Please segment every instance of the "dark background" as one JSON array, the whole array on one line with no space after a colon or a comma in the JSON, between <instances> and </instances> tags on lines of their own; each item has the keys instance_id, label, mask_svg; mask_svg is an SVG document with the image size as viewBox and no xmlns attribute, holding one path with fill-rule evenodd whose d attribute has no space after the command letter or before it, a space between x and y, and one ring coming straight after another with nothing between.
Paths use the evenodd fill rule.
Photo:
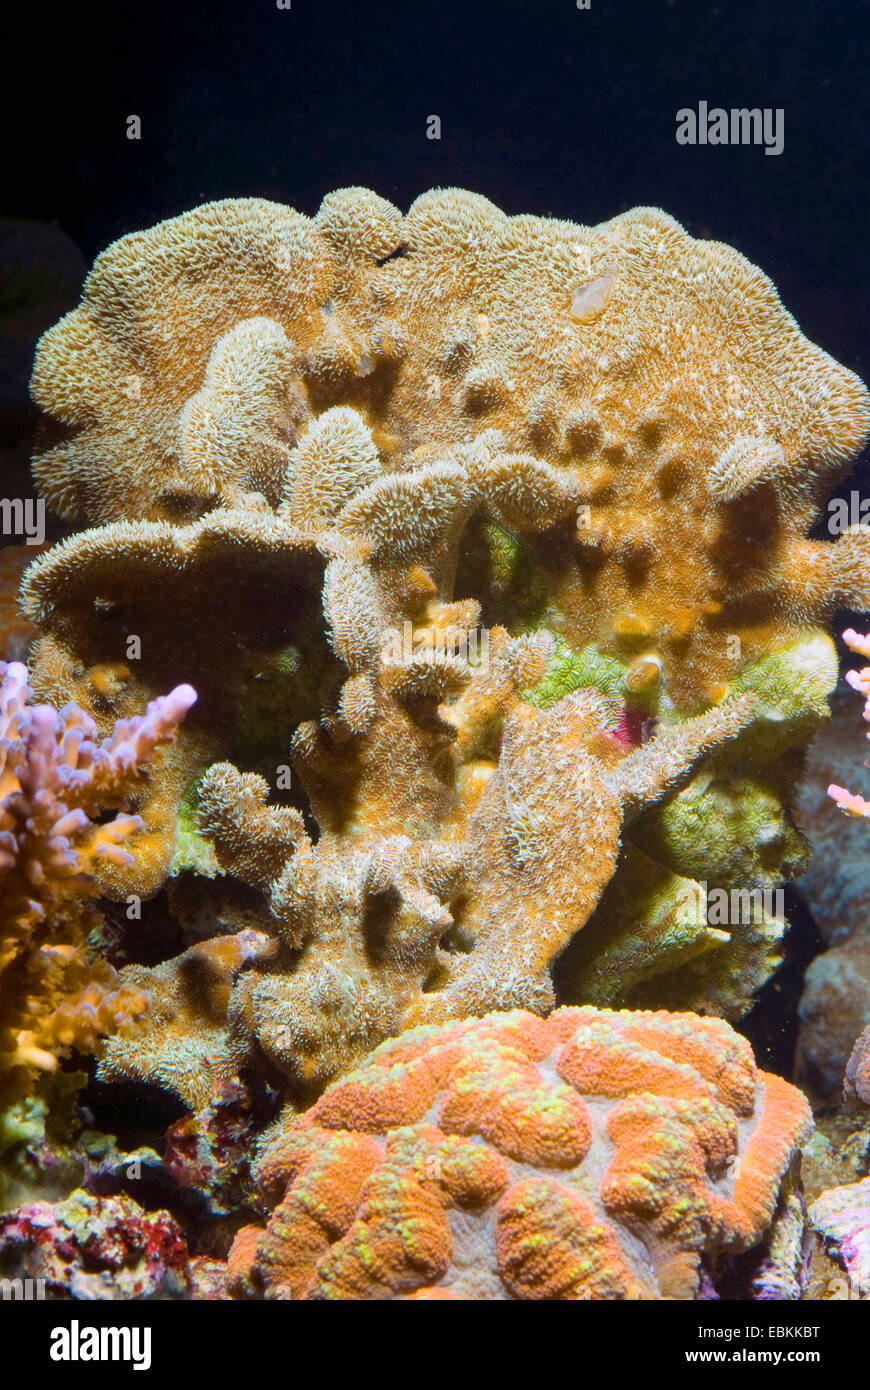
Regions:
<instances>
[{"instance_id":1,"label":"dark background","mask_svg":"<svg viewBox=\"0 0 870 1390\"><path fill-rule=\"evenodd\" d=\"M263 195L313 214L325 193L348 183L366 184L405 209L428 186L454 183L483 193L510 213L548 214L591 223L643 202L664 207L694 233L730 242L768 272L807 334L866 377L870 374L870 348L862 334L868 299L864 247L870 174L869 71L870 0L591 0L591 10L579 11L574 0L295 0L288 11L273 0L161 0L96 6L48 1L8 19L2 91L7 175L0 201L8 215L58 222L89 261L116 237L216 197ZM721 106L782 107L785 112L785 153L767 157L762 147L677 146L674 113L701 100ZM442 119L442 140L425 139L425 119L435 113ZM127 115L142 117L142 140L126 140Z\"/></svg>"},{"instance_id":2,"label":"dark background","mask_svg":"<svg viewBox=\"0 0 870 1390\"><path fill-rule=\"evenodd\" d=\"M367 184L405 209L418 193L433 185L457 184L485 194L506 210L594 222L636 204L660 204L696 233L731 242L770 274L806 333L867 377L870 349L862 333L867 303L865 233L870 175L869 0L591 0L590 11L578 11L575 0L297 0L281 11L273 0L158 0L111 5L45 2L8 17L2 92L7 173L2 201L6 215L57 221L89 262L115 237L213 198L260 194L312 214L327 191L348 184ZM683 147L675 144L676 111L704 99L712 105L784 108L786 148L774 158L758 147ZM142 140L126 139L127 115L142 117ZM442 140L426 139L426 116L441 116Z\"/></svg>"},{"instance_id":3,"label":"dark background","mask_svg":"<svg viewBox=\"0 0 870 1390\"><path fill-rule=\"evenodd\" d=\"M636 204L659 204L698 234L728 241L769 272L806 332L850 366L870 375L870 351L862 333L866 302L865 227L868 199L870 2L863 0L592 0L589 12L566 0L297 0L284 12L271 0L161 0L93 5L48 0L8 17L3 82L6 175L3 203L6 214L57 221L90 261L110 240L208 199L240 195L264 195L313 214L326 191L348 184L368 185L403 208L432 185L458 184L485 194L506 210L594 222ZM675 112L704 98L712 105L783 107L786 147L779 157L764 156L763 147L680 147L675 142ZM125 139L127 115L142 117L142 140ZM425 139L429 114L442 117L441 142Z\"/></svg>"},{"instance_id":4,"label":"dark background","mask_svg":"<svg viewBox=\"0 0 870 1390\"><path fill-rule=\"evenodd\" d=\"M76 302L86 266L112 239L210 199L243 195L267 196L313 215L326 192L346 184L368 185L404 209L429 186L456 184L485 194L505 210L594 222L636 204L659 204L696 234L735 245L770 275L807 335L865 378L870 378L870 340L865 332L870 296L865 252L870 180L870 0L593 0L587 12L571 0L294 0L285 11L272 0L24 1L5 21L0 97L5 173L0 199L0 338L0 480L7 491L14 473L24 489L34 415L26 394L33 348L40 333ZM785 148L780 156L766 156L763 147L678 146L675 113L703 99L712 105L784 108ZM426 118L436 113L442 121L441 141L426 139ZM125 138L130 114L142 118L142 140ZM21 224L22 218L52 224L63 234ZM870 488L866 454L857 477Z\"/></svg>"},{"instance_id":5,"label":"dark background","mask_svg":"<svg viewBox=\"0 0 870 1390\"><path fill-rule=\"evenodd\" d=\"M870 375L870 341L864 331L870 305L865 251L870 179L870 0L593 0L587 12L571 0L295 0L284 11L272 0L154 0L110 4L46 0L8 18L0 95L7 172L0 198L0 214L55 223L75 245L32 245L37 238L0 222L0 477L27 479L20 432L33 426L26 385L35 338L77 299L83 269L112 239L210 199L243 195L272 197L313 215L326 191L348 184L368 185L404 209L432 185L460 185L485 194L505 210L595 222L638 203L662 206L697 234L732 243L770 275L806 334L867 379ZM675 112L702 99L712 105L784 108L785 148L778 157L761 147L678 146ZM426 139L426 117L441 117L442 140ZM142 118L142 140L125 138L130 114ZM857 478L870 487L866 455Z\"/></svg>"}]
</instances>

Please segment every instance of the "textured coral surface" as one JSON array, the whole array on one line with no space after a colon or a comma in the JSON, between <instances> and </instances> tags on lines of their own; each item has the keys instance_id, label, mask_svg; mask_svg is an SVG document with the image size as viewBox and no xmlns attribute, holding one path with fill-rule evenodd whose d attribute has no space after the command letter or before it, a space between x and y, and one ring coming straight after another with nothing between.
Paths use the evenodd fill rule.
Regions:
<instances>
[{"instance_id":1,"label":"textured coral surface","mask_svg":"<svg viewBox=\"0 0 870 1390\"><path fill-rule=\"evenodd\" d=\"M576 692L544 712L521 704L511 692L510 665L524 653L506 645L503 658L455 708L453 742L482 719L502 716L500 768L488 768L484 786L458 779L458 757L439 728L433 698L423 689L415 716L372 684L380 707L361 750L368 767L323 744L315 729L306 730L297 762L322 832L313 845L296 808L267 806L265 781L225 763L212 766L201 788L201 823L213 838L222 867L263 890L271 904L275 949L238 977L225 1014L230 1033L224 1048L210 1038L218 1011L203 1008L189 987L199 946L159 971L125 973L131 983L151 988L178 1022L165 1029L161 1010L151 1032L109 1043L101 1074L153 1076L195 1104L207 1099L200 1089L223 1055L226 1072L262 1054L302 1084L321 1084L406 1026L523 1005L544 1013L554 1004L550 965L574 934L582 928L615 867L622 820L684 779L699 755L747 723L754 703L746 696L668 730L632 752L608 737L609 710L596 692ZM208 1069L193 1065L192 1036L208 1051ZM179 990L189 1005L178 1012Z\"/></svg>"},{"instance_id":2,"label":"textured coral surface","mask_svg":"<svg viewBox=\"0 0 870 1390\"><path fill-rule=\"evenodd\" d=\"M803 338L766 277L726 245L695 241L658 209L637 208L597 227L503 214L486 199L460 190L434 190L419 197L407 215L367 189L330 193L314 219L254 198L213 203L118 241L100 256L86 283L82 305L41 340L33 380L34 398L54 420L34 469L52 508L80 522L188 518L220 504L280 505L296 526L335 516L353 490L358 518L436 467L444 489L464 486L451 469L456 450L491 428L498 442L493 474L510 494L509 528L518 530L573 646L596 645L630 658L636 686L662 678L682 704L703 704L741 664L735 634L747 650L766 651L777 634L806 625L845 601L857 607L867 600L868 530L853 527L833 546L805 540L816 510L867 434L868 404L863 384ZM353 455L329 482L288 488L287 466L307 462L295 446L312 421L334 406L353 406L372 429L376 452Z\"/></svg>"},{"instance_id":3,"label":"textured coral surface","mask_svg":"<svg viewBox=\"0 0 870 1390\"><path fill-rule=\"evenodd\" d=\"M106 1300L188 1296L192 1285L188 1254L181 1228L166 1211L146 1212L129 1197L100 1197L78 1190L61 1203L32 1202L0 1216L0 1271L5 1278L23 1280L41 1281L41 1295L31 1291L27 1296L53 1299Z\"/></svg>"},{"instance_id":4,"label":"textured coral surface","mask_svg":"<svg viewBox=\"0 0 870 1390\"><path fill-rule=\"evenodd\" d=\"M720 1021L686 1016L580 1009L557 1009L546 1021L521 1012L413 1032L382 1046L363 1067L331 1087L303 1116L283 1122L258 1162L258 1184L273 1213L265 1232L249 1226L239 1233L230 1256L230 1283L236 1296L299 1299L687 1299L698 1294L701 1261L714 1271L717 1257L754 1246L769 1226L792 1154L811 1129L810 1111L801 1093L778 1078L756 1070L748 1043Z\"/></svg>"},{"instance_id":5,"label":"textured coral surface","mask_svg":"<svg viewBox=\"0 0 870 1390\"><path fill-rule=\"evenodd\" d=\"M117 242L96 261L80 305L40 342L33 396L50 416L34 473L59 514L93 527L68 538L28 570L21 602L40 632L33 677L40 698L77 701L105 728L178 679L196 686L199 704L136 810L142 817L135 890L150 895L178 868L240 880L263 894L274 951L243 961L226 1007L199 1020L221 1072L263 1058L305 1086L319 1086L403 1027L517 1006L544 1012L554 1004L553 965L564 952L559 997L585 1002L674 1004L737 1017L775 965L784 921L764 908L722 931L706 920L707 887L767 890L798 869L805 847L789 816L794 778L835 676L830 643L816 627L837 604L869 601L870 529L854 526L834 545L807 540L808 528L868 431L867 395L860 381L804 339L767 279L727 246L693 240L664 212L639 208L596 227L504 215L480 196L449 189L422 195L406 216L367 189L331 193L314 219L256 199L214 203ZM111 1049L103 1073L155 1078L200 1105L206 1078L173 1043L194 1027L183 958L146 982L179 1025ZM107 863L99 886L118 897L122 883Z\"/></svg>"},{"instance_id":6,"label":"textured coral surface","mask_svg":"<svg viewBox=\"0 0 870 1390\"><path fill-rule=\"evenodd\" d=\"M729 247L692 238L661 210L640 207L595 227L503 213L481 197L452 188L424 193L405 214L365 188L330 193L313 219L256 198L213 203L118 241L97 259L78 306L40 340L31 391L44 416L33 472L45 500L72 530L28 567L14 608L5 579L0 625L11 650L34 634L31 707L23 667L3 668L0 818L0 1071L23 1079L73 1048L99 1051L97 1081L168 1090L173 1123L150 1181L172 1175L180 1211L197 1205L216 1245L195 1262L180 1248L141 1287L159 1295L171 1264L182 1296L222 1297L228 1234L250 1217L253 1136L283 1107L255 1170L266 1223L238 1233L229 1265L235 1298L597 1299L800 1298L806 1286L806 1221L793 1158L810 1131L808 1103L791 1085L756 1069L751 1049L722 1019L743 1017L779 961L786 922L771 892L805 866L808 843L792 817L796 784L838 672L826 624L837 607L870 605L870 526L852 526L834 543L809 539L830 493L867 437L870 411L863 383L803 337L767 278ZM864 1017L844 1003L865 938L857 934L810 973L802 1033L835 1040L803 1058L813 1088L831 1098ZM38 1227L68 1253L73 1283L104 1272L85 1235L115 1226L120 1261L135 1272L143 1247L129 1200L76 1194L67 1208L22 1209L10 1240ZM120 978L88 937L98 896L150 900L142 933L124 927ZM866 1206L823 1193L814 1220L835 1258L848 1265ZM818 1187L846 1192L857 1143L847 1156L817 1153ZM847 1069L848 1105L867 1102L866 1034ZM857 817L868 805L831 775L830 797ZM15 1087L6 1130L30 1131Z\"/></svg>"}]
</instances>

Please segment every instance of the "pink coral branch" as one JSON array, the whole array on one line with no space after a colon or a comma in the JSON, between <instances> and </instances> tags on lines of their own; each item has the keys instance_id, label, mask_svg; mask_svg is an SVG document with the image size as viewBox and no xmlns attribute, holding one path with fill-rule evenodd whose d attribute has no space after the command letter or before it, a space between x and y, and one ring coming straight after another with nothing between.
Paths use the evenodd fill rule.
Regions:
<instances>
[{"instance_id":1,"label":"pink coral branch","mask_svg":"<svg viewBox=\"0 0 870 1390\"><path fill-rule=\"evenodd\" d=\"M125 802L158 744L168 741L197 696L187 684L150 703L144 715L118 722L110 735L98 744L96 724L74 704L59 712L48 704L31 705L27 670L21 663L0 663L0 1084L9 1092L12 1074L56 1067L56 1055L74 1045L91 1050L101 1036L128 1026L148 1005L147 995L121 985L113 969L87 951L87 932L94 920L89 904L95 893L93 871L99 859L123 868L135 862L126 841L142 827L141 817L127 813ZM104 824L101 819L105 809L118 807L118 813Z\"/></svg>"},{"instance_id":2,"label":"pink coral branch","mask_svg":"<svg viewBox=\"0 0 870 1390\"><path fill-rule=\"evenodd\" d=\"M97 745L94 721L72 704L59 712L49 705L27 705L31 694L26 667L19 663L0 663L0 874L4 879L18 869L21 887L27 886L25 912L33 913L33 899L44 899L58 881L81 875L83 868L81 849L90 834L92 853L119 865L132 864L132 857L122 842L142 826L140 817L122 813L107 823L99 825L95 819L106 805L118 804L130 787L130 775L150 759L157 745L168 740L197 697L192 687L184 684L149 704L144 715L117 722L111 734Z\"/></svg>"},{"instance_id":3,"label":"pink coral branch","mask_svg":"<svg viewBox=\"0 0 870 1390\"><path fill-rule=\"evenodd\" d=\"M148 704L145 715L117 722L110 736L101 743L94 753L94 781L113 780L120 771L126 771L148 760L156 746L170 737L197 697L193 688L187 684L176 687L169 695L159 697Z\"/></svg>"},{"instance_id":4,"label":"pink coral branch","mask_svg":"<svg viewBox=\"0 0 870 1390\"><path fill-rule=\"evenodd\" d=\"M826 792L836 803L839 809L854 817L870 818L870 801L835 784L830 784ZM865 723L870 724L870 665L859 670L851 670L846 673L846 681L865 698L863 716ZM846 629L843 633L843 639L851 650L862 656L870 658L870 633L862 635L853 629ZM870 739L870 729L866 735ZM864 765L870 766L870 761Z\"/></svg>"}]
</instances>

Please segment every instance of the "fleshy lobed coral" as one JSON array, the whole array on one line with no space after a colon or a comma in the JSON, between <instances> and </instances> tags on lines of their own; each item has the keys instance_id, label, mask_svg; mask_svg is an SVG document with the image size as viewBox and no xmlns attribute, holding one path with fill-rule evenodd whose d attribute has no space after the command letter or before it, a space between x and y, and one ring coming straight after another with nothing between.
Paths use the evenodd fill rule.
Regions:
<instances>
[{"instance_id":1,"label":"fleshy lobed coral","mask_svg":"<svg viewBox=\"0 0 870 1390\"><path fill-rule=\"evenodd\" d=\"M622 822L686 779L700 756L747 724L755 703L748 695L660 732L647 743L631 749L613 736L614 710L595 691L578 691L542 711L516 697L517 668L524 680L536 647L499 634L490 668L476 676L449 656L400 668L373 658L364 674L373 701L352 756L319 726L302 726L294 740L296 766L321 831L314 844L296 807L269 807L265 779L215 763L200 785L200 820L225 870L261 889L271 906L273 948L240 974L229 997L224 1045L211 1038L216 1012L182 1011L173 1002L191 979L199 946L159 970L126 972L125 979L150 988L158 1001L153 1027L138 1036L108 1043L101 1075L156 1075L191 1104L204 1103L203 1086L221 1055L230 1070L264 1057L303 1088L318 1087L361 1059L385 1038L420 1023L485 1013L492 1008L529 1007L542 1014L554 1006L551 964L586 921L616 866ZM500 729L500 764L481 763L479 741ZM439 699L456 683L466 687L458 703L438 712ZM193 1063L191 1036L207 1047L209 1069ZM241 938L228 937L207 944L214 952ZM165 1028L163 999L178 1024Z\"/></svg>"},{"instance_id":2,"label":"fleshy lobed coral","mask_svg":"<svg viewBox=\"0 0 870 1390\"><path fill-rule=\"evenodd\" d=\"M270 953L274 945L264 933L245 931L209 940L187 950L181 956L156 967L128 966L120 974L127 988L140 991L149 998L149 1010L137 1030L117 1034L104 1043L99 1071L103 1080L130 1080L162 1086L181 1097L194 1112L207 1107L226 1080L233 1078L243 1058L231 1049L227 1017L234 987L248 966Z\"/></svg>"},{"instance_id":3,"label":"fleshy lobed coral","mask_svg":"<svg viewBox=\"0 0 870 1390\"><path fill-rule=\"evenodd\" d=\"M381 1046L361 1068L331 1086L304 1115L283 1119L258 1161L257 1180L271 1216L265 1230L249 1226L238 1234L228 1263L233 1295L274 1299L691 1299L724 1260L757 1244L772 1221L781 1185L797 1147L813 1127L807 1102L795 1088L756 1069L749 1044L724 1022L691 1016L566 1008L543 1020L522 1011L414 1031Z\"/></svg>"},{"instance_id":4,"label":"fleshy lobed coral","mask_svg":"<svg viewBox=\"0 0 870 1390\"><path fill-rule=\"evenodd\" d=\"M767 891L798 870L805 848L790 815L795 777L836 675L831 642L817 629L837 605L869 603L870 527L854 526L834 545L807 539L824 498L868 433L868 395L859 380L805 340L766 278L728 247L695 241L660 210L639 208L596 227L504 215L484 199L454 189L425 193L406 216L366 189L329 194L315 219L252 198L212 204L115 243L94 265L80 307L41 340L32 387L49 420L33 471L49 502L64 518L88 525L32 565L22 587L23 612L40 630L32 675L40 698L77 701L103 729L179 678L199 690L198 707L136 808L143 818L135 891L154 893L172 872L240 880L262 893L264 948L227 943L212 987L197 995L203 952L134 976L159 999L159 1028L108 1044L101 1074L155 1079L198 1108L210 1087L247 1063L276 1067L308 1096L401 1028L519 1006L544 1014L557 1000L674 1005L738 1016L775 965L784 922L764 907L724 930L707 918L707 888ZM115 866L105 864L99 886L118 894Z\"/></svg>"},{"instance_id":5,"label":"fleshy lobed coral","mask_svg":"<svg viewBox=\"0 0 870 1390\"><path fill-rule=\"evenodd\" d=\"M287 493L286 472L304 430L331 408L353 407L372 429L377 454L350 452L320 515L334 515L353 483L363 508L380 503L492 429L498 441L496 473L514 494L509 525L530 553L549 602L562 613L566 640L629 657L636 689L663 684L682 707L709 703L751 652L760 655L841 605L868 602L869 528L853 527L833 546L806 540L816 507L867 436L868 400L861 382L804 339L767 278L726 245L695 241L660 209L636 208L596 227L504 214L482 197L456 189L430 190L405 215L368 189L349 188L327 195L315 219L255 198L213 203L118 241L97 259L79 306L40 341L31 388L37 402L53 419L34 467L37 480L58 514L84 523L190 517L221 504L285 505L293 521L312 519L304 487Z\"/></svg>"}]
</instances>

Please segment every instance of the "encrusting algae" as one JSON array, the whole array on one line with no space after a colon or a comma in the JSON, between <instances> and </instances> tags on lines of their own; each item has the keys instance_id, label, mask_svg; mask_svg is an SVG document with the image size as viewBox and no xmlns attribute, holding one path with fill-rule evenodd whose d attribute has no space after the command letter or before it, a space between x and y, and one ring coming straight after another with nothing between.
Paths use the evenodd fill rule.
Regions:
<instances>
[{"instance_id":1,"label":"encrusting algae","mask_svg":"<svg viewBox=\"0 0 870 1390\"><path fill-rule=\"evenodd\" d=\"M198 695L176 738L135 782L133 863L107 855L90 867L95 893L151 897L167 884L193 944L173 960L124 968L121 988L149 1003L136 1025L100 1043L100 1078L161 1085L196 1111L243 1068L283 1088L293 1134L354 1068L378 1067L410 1028L451 1054L496 1047L503 1010L534 1038L553 1021L684 1039L679 1047L737 1046L736 1034L696 1014L740 1018L776 965L785 923L763 896L800 871L807 847L790 814L804 754L838 676L835 650L823 627L838 606L870 607L870 527L852 526L833 544L807 538L826 498L866 439L870 418L864 385L803 337L765 276L727 246L694 240L663 211L640 207L596 227L503 214L482 197L452 189L424 193L406 215L367 189L330 193L314 219L254 198L214 203L117 242L96 260L79 306L40 340L32 390L46 417L33 471L49 506L78 529L31 564L21 586L22 617L37 630L30 677L39 700L78 706L95 739L177 685ZM691 1230L646 1284L612 1231L573 1249L555 1295L511 1253L511 1219L498 1215L498 1264L478 1277L505 1297L694 1297L705 1252L757 1243L772 1220L782 1177L807 1125L798 1093L770 1077L762 1085L789 1102L758 1122L781 1129L750 1220L692 1157ZM406 1296L404 1277L360 1293L350 1243L334 1274L293 1267L290 1296ZM679 1058L674 1091L655 1047L655 1096L638 1093L670 1135L670 1108L715 1103ZM448 1297L450 1203L479 1200L415 1187L430 1216L440 1273L415 1296ZM270 1288L263 1238L245 1235L237 1291ZM737 921L718 922L707 908L715 891L762 902ZM562 1230L589 1197L549 1188L541 1199ZM507 1188L504 1156L494 1152L486 1205ZM326 1147L366 1145L352 1116ZM405 1149L399 1167L376 1178L401 1200ZM632 1008L635 1013L557 1010L556 1003ZM249 893L241 931L223 907ZM167 729L187 710L176 688ZM668 1021L637 1008L690 1010ZM747 1080L746 1117L762 1101Z\"/></svg>"}]
</instances>

